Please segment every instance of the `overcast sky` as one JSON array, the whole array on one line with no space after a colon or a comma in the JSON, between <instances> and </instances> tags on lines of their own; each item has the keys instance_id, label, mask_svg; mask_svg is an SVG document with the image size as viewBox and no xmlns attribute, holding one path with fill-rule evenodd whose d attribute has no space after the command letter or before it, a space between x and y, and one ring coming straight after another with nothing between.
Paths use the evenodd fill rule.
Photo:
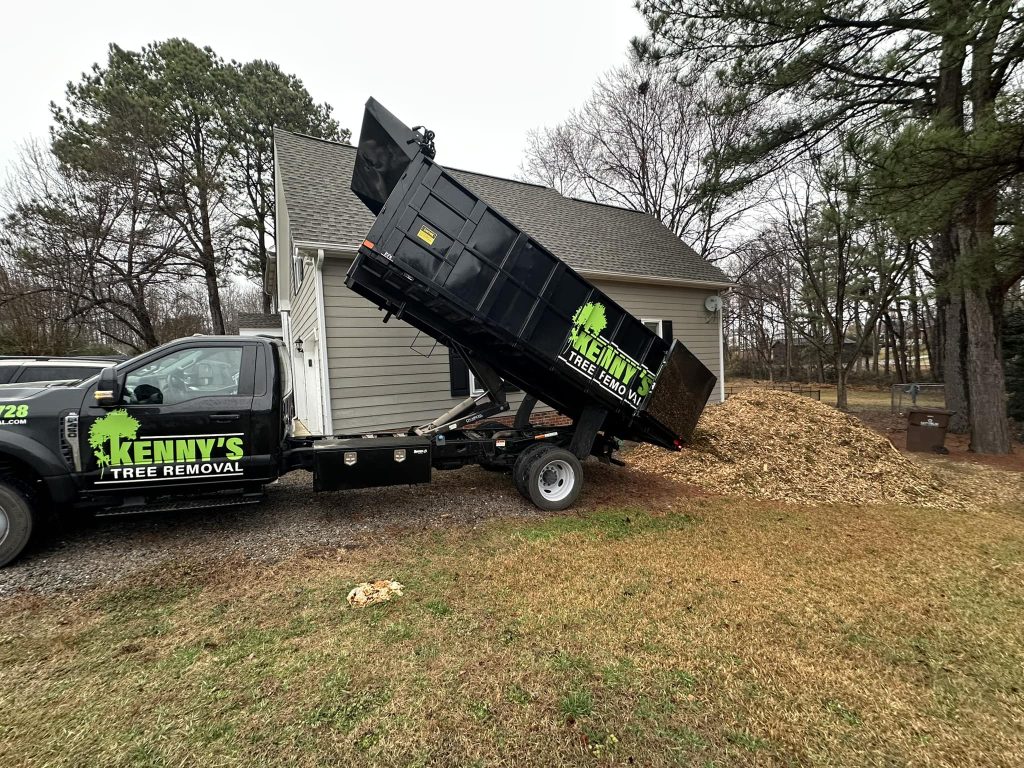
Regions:
<instances>
[{"instance_id":1,"label":"overcast sky","mask_svg":"<svg viewBox=\"0 0 1024 768\"><path fill-rule=\"evenodd\" d=\"M630 37L644 33L644 22L628 0L527 0L496 2L484 0L376 0L320 2L294 1L229 3L218 0L162 2L53 2L41 1L4 4L3 17L6 31L0 51L0 166L3 177L26 138L47 136L50 100L62 101L67 80L75 80L95 62L105 62L109 42L134 50L151 41L180 36L210 47L227 60L269 59L301 78L315 99L331 104L340 123L358 136L363 104L371 94L408 124L424 124L437 133L438 161L453 167L511 177L519 170L528 129L556 123L587 97L597 76L624 61Z\"/></svg>"}]
</instances>

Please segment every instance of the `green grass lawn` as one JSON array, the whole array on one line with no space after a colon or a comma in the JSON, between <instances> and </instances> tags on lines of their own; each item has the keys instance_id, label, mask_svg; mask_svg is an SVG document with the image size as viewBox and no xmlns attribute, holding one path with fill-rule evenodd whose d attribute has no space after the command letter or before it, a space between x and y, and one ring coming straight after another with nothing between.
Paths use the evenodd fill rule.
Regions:
<instances>
[{"instance_id":1,"label":"green grass lawn","mask_svg":"<svg viewBox=\"0 0 1024 768\"><path fill-rule=\"evenodd\" d=\"M300 558L270 566L224 561L170 563L118 586L67 598L26 597L5 603L0 625L0 756L3 765L204 766L237 765L349 766L578 765L1020 765L1024 759L1024 517L1018 512L942 513L900 508L794 508L767 503L673 496L645 509L612 508L533 521L501 522L439 534L396 534L394 544ZM353 611L344 598L354 583L379 577L401 580L406 594L388 604Z\"/></svg>"}]
</instances>

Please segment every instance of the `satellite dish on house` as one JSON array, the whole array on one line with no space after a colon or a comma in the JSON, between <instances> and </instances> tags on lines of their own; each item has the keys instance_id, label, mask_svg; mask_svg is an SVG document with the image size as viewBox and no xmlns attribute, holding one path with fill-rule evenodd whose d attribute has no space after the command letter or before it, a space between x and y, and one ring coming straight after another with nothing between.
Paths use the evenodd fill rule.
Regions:
<instances>
[{"instance_id":1,"label":"satellite dish on house","mask_svg":"<svg viewBox=\"0 0 1024 768\"><path fill-rule=\"evenodd\" d=\"M705 308L708 312L715 313L721 310L722 306L722 300L720 296L716 294L712 295L709 295L705 300L704 304Z\"/></svg>"}]
</instances>

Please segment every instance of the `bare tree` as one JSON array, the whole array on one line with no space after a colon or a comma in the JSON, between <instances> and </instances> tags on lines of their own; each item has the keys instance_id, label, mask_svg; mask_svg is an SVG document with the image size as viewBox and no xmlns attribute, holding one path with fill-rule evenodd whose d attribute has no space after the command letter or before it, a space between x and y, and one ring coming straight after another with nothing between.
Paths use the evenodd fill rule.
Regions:
<instances>
[{"instance_id":1,"label":"bare tree","mask_svg":"<svg viewBox=\"0 0 1024 768\"><path fill-rule=\"evenodd\" d=\"M564 194L645 212L657 216L667 227L711 261L727 255L721 241L723 233L760 199L756 189L748 186L742 194L735 193L738 171L726 168L719 159L724 149L733 144L745 127L741 117L722 119L712 114L707 94L680 85L669 72L635 61L600 78L586 104L557 126L530 132L522 172L524 178L551 186Z\"/></svg>"},{"instance_id":2,"label":"bare tree","mask_svg":"<svg viewBox=\"0 0 1024 768\"><path fill-rule=\"evenodd\" d=\"M785 348L787 368L795 334L816 354L819 380L834 377L837 384L837 407L848 408L847 383L850 374L865 355L880 320L887 317L915 262L915 244L901 242L878 221L862 217L858 203L857 173L849 157L840 153L824 157L812 155L777 181L776 199L770 207L773 216L754 241L739 249L739 264L744 271L739 292L750 320L746 335L772 334L760 340L763 349L781 341ZM775 339L781 329L784 338Z\"/></svg>"},{"instance_id":3,"label":"bare tree","mask_svg":"<svg viewBox=\"0 0 1024 768\"><path fill-rule=\"evenodd\" d=\"M91 175L57 163L49 152L38 145L28 145L7 191L8 208L5 225L5 247L9 267L21 276L20 295L46 293L59 297L65 322L88 322L110 341L132 350L145 350L161 343L153 303L160 297L175 293L188 274L180 229L162 215L154 200L149 197L141 170L131 174L123 168L113 176Z\"/></svg>"}]
</instances>

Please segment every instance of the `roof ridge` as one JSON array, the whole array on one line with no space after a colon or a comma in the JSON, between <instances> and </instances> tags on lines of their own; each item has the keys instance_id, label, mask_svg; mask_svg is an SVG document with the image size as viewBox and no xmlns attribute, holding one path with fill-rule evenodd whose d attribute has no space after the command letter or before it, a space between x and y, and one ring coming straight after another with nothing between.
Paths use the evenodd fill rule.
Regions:
<instances>
[{"instance_id":1,"label":"roof ridge","mask_svg":"<svg viewBox=\"0 0 1024 768\"><path fill-rule=\"evenodd\" d=\"M548 185L516 179L495 174L479 172L447 165L442 165L446 170L487 178L510 182L518 185L548 189L558 192ZM273 131L316 141L334 146L356 150L357 146L350 143L340 142L286 129L274 127Z\"/></svg>"},{"instance_id":2,"label":"roof ridge","mask_svg":"<svg viewBox=\"0 0 1024 768\"><path fill-rule=\"evenodd\" d=\"M443 167L447 170L487 178L510 182L518 185L551 190L562 196L558 191L548 185L500 176L492 174L452 167L445 164Z\"/></svg>"},{"instance_id":3,"label":"roof ridge","mask_svg":"<svg viewBox=\"0 0 1024 768\"><path fill-rule=\"evenodd\" d=\"M281 133L312 140L339 147L355 149L356 147L350 143L342 142L315 136L274 126L272 130L274 134Z\"/></svg>"},{"instance_id":4,"label":"roof ridge","mask_svg":"<svg viewBox=\"0 0 1024 768\"><path fill-rule=\"evenodd\" d=\"M644 216L649 216L661 221L654 213L648 213L637 209L611 203L585 199L559 193L563 198L577 202L593 205L600 206L637 214Z\"/></svg>"}]
</instances>

